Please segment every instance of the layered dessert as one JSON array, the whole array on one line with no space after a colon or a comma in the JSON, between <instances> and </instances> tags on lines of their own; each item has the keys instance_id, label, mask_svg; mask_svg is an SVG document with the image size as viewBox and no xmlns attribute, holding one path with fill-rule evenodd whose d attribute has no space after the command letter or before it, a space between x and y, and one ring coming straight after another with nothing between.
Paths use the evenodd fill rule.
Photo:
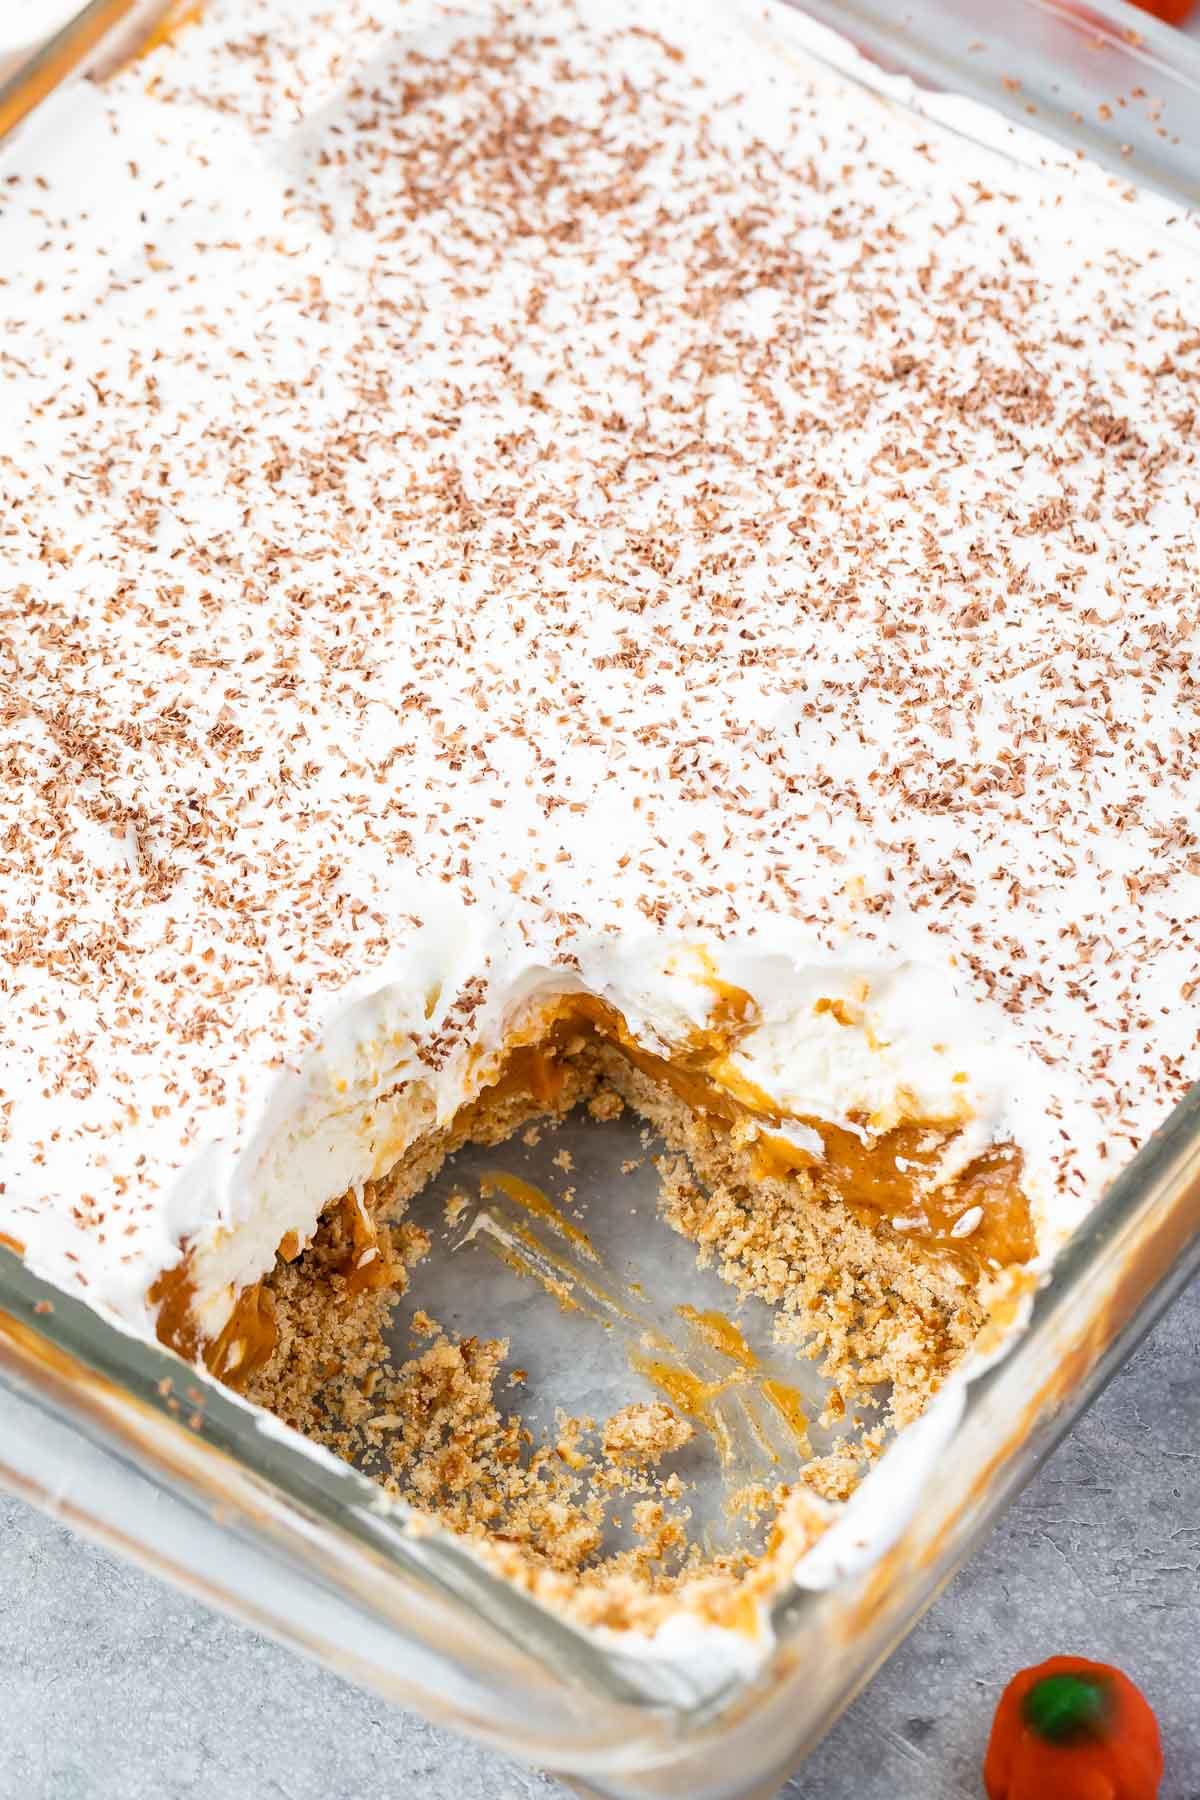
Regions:
<instances>
[{"instance_id":1,"label":"layered dessert","mask_svg":"<svg viewBox=\"0 0 1200 1800\"><path fill-rule=\"evenodd\" d=\"M395 1489L549 1598L608 1624L649 1623L690 1602L723 1616L785 1576L870 1464L983 1336L993 1348L1066 1236L1183 1091L1196 1064L1200 856L1195 823L1199 304L1194 226L1087 172L1071 180L866 96L781 12L537 5L512 14L409 7L392 36L365 9L216 8L153 58L24 133L4 168L0 460L6 576L2 1242L41 1273L356 1460L388 1444ZM625 1108L658 1135L664 1216L730 1283L776 1309L779 1339L877 1407L869 1442L795 1463L761 1504L778 1515L764 1562L706 1553L669 1508L705 1396L631 1375L626 1406L534 1444L497 1384L509 1354L423 1318L411 1361L389 1360L382 1333L399 1294L418 1295L429 1243L409 1209L447 1159L582 1110L597 1127ZM615 1488L641 1506L643 1552L606 1559L601 1518Z\"/></svg>"}]
</instances>

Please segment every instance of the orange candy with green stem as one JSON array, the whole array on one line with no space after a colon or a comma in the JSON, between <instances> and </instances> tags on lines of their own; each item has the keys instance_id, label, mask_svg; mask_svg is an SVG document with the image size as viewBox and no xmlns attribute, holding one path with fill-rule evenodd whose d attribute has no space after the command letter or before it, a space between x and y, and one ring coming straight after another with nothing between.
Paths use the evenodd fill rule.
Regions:
<instances>
[{"instance_id":1,"label":"orange candy with green stem","mask_svg":"<svg viewBox=\"0 0 1200 1800\"><path fill-rule=\"evenodd\" d=\"M1162 1755L1156 1718L1138 1688L1117 1668L1061 1655L1017 1674L1006 1688L998 1704L984 1765L984 1784L989 1800L1156 1800L1162 1775Z\"/></svg>"}]
</instances>

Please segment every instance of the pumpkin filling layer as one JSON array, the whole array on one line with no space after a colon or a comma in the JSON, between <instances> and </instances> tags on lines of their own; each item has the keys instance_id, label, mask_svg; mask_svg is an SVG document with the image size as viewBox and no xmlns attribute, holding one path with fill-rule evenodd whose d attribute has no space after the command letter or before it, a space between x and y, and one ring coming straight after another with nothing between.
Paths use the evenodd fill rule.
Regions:
<instances>
[{"instance_id":1,"label":"pumpkin filling layer","mask_svg":"<svg viewBox=\"0 0 1200 1800\"><path fill-rule=\"evenodd\" d=\"M460 1533L519 1583L589 1623L655 1625L680 1604L729 1623L779 1582L881 1453L894 1429L918 1415L1034 1246L1016 1151L998 1145L935 1186L958 1125L906 1119L876 1137L818 1123L825 1157L799 1150L769 1098L727 1078L737 1010L668 1058L634 1043L620 1015L588 995L559 1000L496 1063L487 1086L446 1125L419 1138L388 1176L328 1208L311 1243L284 1240L273 1273L244 1299L208 1361L287 1422L367 1470L391 1492ZM525 1406L531 1365L588 1363L590 1331L602 1359L618 1354L625 1388L603 1411ZM623 1131L633 1153L590 1193L576 1170L580 1151L607 1129ZM516 1297L501 1334L465 1257L483 1248ZM549 1309L556 1349L537 1338L536 1303ZM541 1182L517 1170L538 1160ZM689 1269L706 1288L697 1305Z\"/></svg>"}]
</instances>

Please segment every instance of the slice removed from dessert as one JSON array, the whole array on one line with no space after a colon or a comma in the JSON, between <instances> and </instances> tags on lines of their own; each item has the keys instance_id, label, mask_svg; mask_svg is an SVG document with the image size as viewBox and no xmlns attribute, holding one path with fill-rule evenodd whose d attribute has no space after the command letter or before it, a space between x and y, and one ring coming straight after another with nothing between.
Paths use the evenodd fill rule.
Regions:
<instances>
[{"instance_id":1,"label":"slice removed from dessert","mask_svg":"<svg viewBox=\"0 0 1200 1800\"><path fill-rule=\"evenodd\" d=\"M463 1100L443 1117L421 1078L397 1088L373 1121L372 1158L382 1168L325 1206L312 1232L287 1231L271 1269L242 1289L219 1332L205 1341L197 1327L197 1261L190 1256L158 1285L160 1334L286 1420L377 1474L396 1493L474 1540L518 1579L591 1622L658 1622L666 1605L699 1595L723 1617L750 1580L756 1592L811 1542L825 1507L845 1500L893 1430L913 1420L977 1336L997 1298L1028 1282L1037 1239L1018 1146L980 1135L967 1077L946 1076L947 1103L934 1112L902 1082L878 1105L831 1119L770 1091L759 1079L778 1031L751 990L718 978L706 956L689 962L686 976L706 990L702 1020L670 1038L634 1028L613 997L576 987L540 997L512 1019L499 1050L464 1047ZM457 1324L451 1331L424 1309L432 1240L427 1203L435 1191L449 1227L458 1227L473 1202L445 1184L464 1152L531 1139L563 1119L585 1120L593 1133L624 1112L654 1145L658 1221L694 1246L690 1256L727 1283L725 1307L695 1307L687 1281L646 1308L641 1282L600 1258L577 1211L499 1165L477 1182L481 1204L466 1232L489 1231L506 1267L547 1292L563 1313L586 1315L627 1338L628 1390L607 1420L568 1416L528 1424L517 1404L531 1347ZM867 982L857 977L813 998L805 1024L833 1063L886 1055ZM721 1470L724 1513L755 1522L730 1544L691 1524L696 1474L667 1467L698 1435ZM824 1377L824 1444L812 1444L808 1401L793 1377L806 1357ZM770 1365L747 1343L733 1313L763 1304L769 1311ZM640 1493L634 1546L613 1539L613 1493ZM411 1334L432 1339L412 1358L399 1353L389 1322L403 1298ZM587 1195L588 1221L623 1204L620 1187ZM666 1331L662 1305L686 1327Z\"/></svg>"}]
</instances>

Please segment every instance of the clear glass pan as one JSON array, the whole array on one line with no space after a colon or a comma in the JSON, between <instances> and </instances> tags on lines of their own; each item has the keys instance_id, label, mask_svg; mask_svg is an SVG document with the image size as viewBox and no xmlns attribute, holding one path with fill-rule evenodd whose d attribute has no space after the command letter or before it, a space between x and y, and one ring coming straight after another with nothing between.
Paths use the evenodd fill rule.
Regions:
<instances>
[{"instance_id":1,"label":"clear glass pan","mask_svg":"<svg viewBox=\"0 0 1200 1800\"><path fill-rule=\"evenodd\" d=\"M1200 1264L1200 1089L1194 1090L1129 1167L1064 1251L1012 1350L969 1387L965 1411L910 1519L880 1561L825 1591L781 1594L772 1616L778 1643L764 1669L746 1680L601 1645L489 1574L453 1539L411 1529L354 1470L319 1455L162 1351L130 1337L40 1280L0 1248L0 1482L159 1574L391 1698L608 1796L680 1795L715 1800L772 1792L911 1626L1034 1468ZM991 0L947 0L898 13L886 4L810 0L807 10L922 82L989 102L1187 205L1200 184L1200 49L1120 4L1073 9L1051 0L1010 5L998 29ZM1137 88L1162 102L1154 117L1140 101L1116 107Z\"/></svg>"},{"instance_id":2,"label":"clear glass pan","mask_svg":"<svg viewBox=\"0 0 1200 1800\"><path fill-rule=\"evenodd\" d=\"M93 0L73 11L59 0L46 0L37 27L29 24L27 12L19 11L11 20L0 5L0 140L69 79L86 74L100 77L151 47L187 10L178 0Z\"/></svg>"},{"instance_id":3,"label":"clear glass pan","mask_svg":"<svg viewBox=\"0 0 1200 1800\"><path fill-rule=\"evenodd\" d=\"M946 93L982 104L1035 132L1043 151L1047 140L1192 210L1200 203L1200 45L1122 0L1008 0L917 0L899 7L884 0L799 0L798 9L840 33L877 66L909 76L921 90Z\"/></svg>"}]
</instances>

